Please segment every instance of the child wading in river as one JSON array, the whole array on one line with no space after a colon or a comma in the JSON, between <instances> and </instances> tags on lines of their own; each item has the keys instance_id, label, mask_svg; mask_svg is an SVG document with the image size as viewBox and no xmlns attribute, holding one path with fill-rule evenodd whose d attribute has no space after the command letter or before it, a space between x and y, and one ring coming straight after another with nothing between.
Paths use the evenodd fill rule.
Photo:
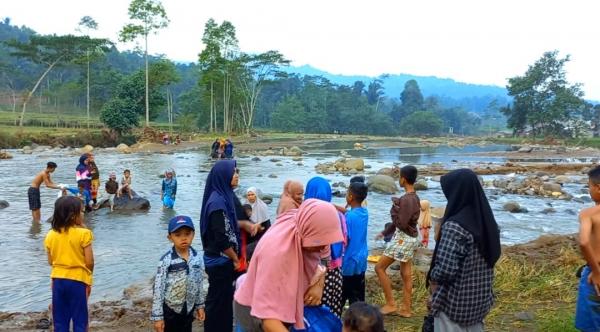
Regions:
<instances>
[{"instance_id":1,"label":"child wading in river","mask_svg":"<svg viewBox=\"0 0 600 332\"><path fill-rule=\"evenodd\" d=\"M161 199L163 203L163 207L171 209L174 207L176 197L177 189L177 180L173 169L169 169L165 171L165 177L162 182L161 191Z\"/></svg>"},{"instance_id":2,"label":"child wading in river","mask_svg":"<svg viewBox=\"0 0 600 332\"><path fill-rule=\"evenodd\" d=\"M52 312L54 331L59 332L68 332L73 321L73 332L88 332L88 313L87 300L91 290L94 263L92 247L93 236L91 231L83 226L83 205L78 197L70 196L57 198L52 219L52 228L48 233L44 242L48 257L48 262L52 267L51 275L52 295Z\"/></svg>"},{"instance_id":3,"label":"child wading in river","mask_svg":"<svg viewBox=\"0 0 600 332\"><path fill-rule=\"evenodd\" d=\"M191 246L195 232L193 221L187 216L176 216L170 220L168 228L168 239L173 243L173 247L161 258L155 280L151 319L154 323L155 332L191 332L194 315L203 322L205 316L204 308L206 295L204 291L203 282L204 265L202 258L195 249Z\"/></svg>"}]
</instances>

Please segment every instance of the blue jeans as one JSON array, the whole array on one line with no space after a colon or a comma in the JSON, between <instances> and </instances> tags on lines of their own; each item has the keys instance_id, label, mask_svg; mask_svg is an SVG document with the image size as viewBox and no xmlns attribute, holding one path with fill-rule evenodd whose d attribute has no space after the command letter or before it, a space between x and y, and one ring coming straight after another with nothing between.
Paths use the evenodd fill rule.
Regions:
<instances>
[{"instance_id":1,"label":"blue jeans","mask_svg":"<svg viewBox=\"0 0 600 332\"><path fill-rule=\"evenodd\" d=\"M54 278L52 284L52 312L54 328L54 332L69 332L71 319L73 322L73 332L86 332L88 327L88 314L86 284L82 282L68 279L64 279Z\"/></svg>"}]
</instances>

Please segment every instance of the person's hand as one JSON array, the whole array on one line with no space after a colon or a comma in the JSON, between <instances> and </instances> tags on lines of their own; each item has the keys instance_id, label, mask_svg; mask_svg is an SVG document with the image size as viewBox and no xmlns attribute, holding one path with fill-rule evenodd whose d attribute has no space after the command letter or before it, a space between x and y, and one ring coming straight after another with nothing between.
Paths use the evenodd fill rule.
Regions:
<instances>
[{"instance_id":1,"label":"person's hand","mask_svg":"<svg viewBox=\"0 0 600 332\"><path fill-rule=\"evenodd\" d=\"M200 321L204 321L205 319L205 312L204 308L201 308L197 309L197 319Z\"/></svg>"},{"instance_id":2,"label":"person's hand","mask_svg":"<svg viewBox=\"0 0 600 332\"><path fill-rule=\"evenodd\" d=\"M164 332L165 324L164 325L164 320L154 321L154 328L155 332Z\"/></svg>"},{"instance_id":3,"label":"person's hand","mask_svg":"<svg viewBox=\"0 0 600 332\"><path fill-rule=\"evenodd\" d=\"M249 232L252 237L253 237L257 234L260 229L261 225L259 224L251 224Z\"/></svg>"},{"instance_id":4,"label":"person's hand","mask_svg":"<svg viewBox=\"0 0 600 332\"><path fill-rule=\"evenodd\" d=\"M234 262L233 260L233 267L235 271L236 271L240 268L241 264L239 260L235 260Z\"/></svg>"},{"instance_id":5,"label":"person's hand","mask_svg":"<svg viewBox=\"0 0 600 332\"><path fill-rule=\"evenodd\" d=\"M375 236L375 240L379 240L383 239L384 236L383 233L379 233Z\"/></svg>"},{"instance_id":6,"label":"person's hand","mask_svg":"<svg viewBox=\"0 0 600 332\"><path fill-rule=\"evenodd\" d=\"M597 295L600 296L600 275L595 274L592 272L591 272L588 277L588 282L593 285Z\"/></svg>"},{"instance_id":7,"label":"person's hand","mask_svg":"<svg viewBox=\"0 0 600 332\"><path fill-rule=\"evenodd\" d=\"M321 304L321 300L323 292L323 286L318 282L307 290L304 296L304 304L310 306L316 306Z\"/></svg>"}]
</instances>

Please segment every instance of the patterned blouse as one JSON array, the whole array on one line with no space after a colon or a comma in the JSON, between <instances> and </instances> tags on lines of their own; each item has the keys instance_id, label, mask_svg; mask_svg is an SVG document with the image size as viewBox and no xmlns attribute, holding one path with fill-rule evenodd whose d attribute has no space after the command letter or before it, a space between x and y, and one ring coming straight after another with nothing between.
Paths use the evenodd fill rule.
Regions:
<instances>
[{"instance_id":1,"label":"patterned blouse","mask_svg":"<svg viewBox=\"0 0 600 332\"><path fill-rule=\"evenodd\" d=\"M155 280L151 317L153 321L163 320L163 304L165 304L174 311L181 314L191 314L194 310L204 307L205 299L206 295L203 286L203 277L204 269L202 257L191 246L189 249L189 261L186 261L178 255L174 247L170 250L161 258ZM187 312L183 313L184 304Z\"/></svg>"},{"instance_id":2,"label":"patterned blouse","mask_svg":"<svg viewBox=\"0 0 600 332\"><path fill-rule=\"evenodd\" d=\"M438 283L438 287L432 296L432 312L435 316L440 311L447 315L452 321L464 326L470 326L482 322L491 309L494 303L493 285L494 271L489 266L475 245L473 235L456 223L449 220L442 225L442 236L438 245L435 264L430 273L431 282Z\"/></svg>"}]
</instances>

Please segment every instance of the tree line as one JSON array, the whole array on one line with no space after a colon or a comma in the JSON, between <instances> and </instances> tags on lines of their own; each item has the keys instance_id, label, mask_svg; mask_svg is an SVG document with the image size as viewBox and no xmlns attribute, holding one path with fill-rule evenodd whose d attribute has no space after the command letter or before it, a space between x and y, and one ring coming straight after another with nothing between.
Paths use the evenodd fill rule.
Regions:
<instances>
[{"instance_id":1,"label":"tree line","mask_svg":"<svg viewBox=\"0 0 600 332\"><path fill-rule=\"evenodd\" d=\"M205 24L201 51L195 64L176 64L163 57L150 56L147 51L152 35L170 24L167 14L159 0L132 0L129 7L130 21L123 26L119 36L120 41L142 40L143 48L135 52L119 52L110 40L90 37L90 33L99 26L92 17L84 16L78 26L78 35L40 35L25 27L12 26L8 18L0 23L0 78L1 104L10 105L18 125L23 125L27 109L37 96L40 112L44 103L57 109L71 108L76 111L85 109L89 125L91 114L96 115L104 125L119 133L123 133L141 125L140 118L147 127L151 121L176 122L181 130L204 130L210 132L242 133L249 134L256 128L298 132L391 135L438 135L448 133L471 135L487 132L486 128L504 122L516 134L568 136L581 135L589 127L595 132L600 130L600 106L584 101L580 84L568 84L563 66L570 58L559 59L557 51L544 54L524 75L509 79L507 89L513 100L506 106L493 101L483 112L476 114L459 107L442 106L443 101L434 96L424 97L416 80L407 81L400 96L386 96L382 79L374 79L369 82L357 81L352 85L335 84L321 76L304 76L284 71L291 61L275 50L257 54L240 50L235 28L229 21L217 22L211 19Z\"/></svg>"}]
</instances>

